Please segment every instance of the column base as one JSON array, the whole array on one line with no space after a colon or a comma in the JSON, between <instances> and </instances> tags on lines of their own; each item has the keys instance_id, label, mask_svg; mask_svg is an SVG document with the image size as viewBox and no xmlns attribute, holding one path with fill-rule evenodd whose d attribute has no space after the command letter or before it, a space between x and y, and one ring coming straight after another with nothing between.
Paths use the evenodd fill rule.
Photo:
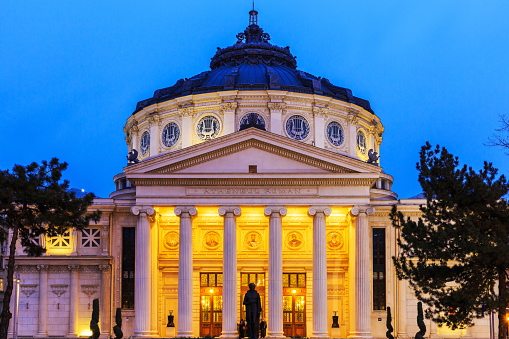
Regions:
<instances>
[{"instance_id":1,"label":"column base","mask_svg":"<svg viewBox=\"0 0 509 339\"><path fill-rule=\"evenodd\" d=\"M353 333L349 335L348 338L355 339L373 339L373 335L372 337L371 333Z\"/></svg>"},{"instance_id":2,"label":"column base","mask_svg":"<svg viewBox=\"0 0 509 339\"><path fill-rule=\"evenodd\" d=\"M48 333L43 333L39 332L33 337L38 338L44 338L48 337Z\"/></svg>"},{"instance_id":3,"label":"column base","mask_svg":"<svg viewBox=\"0 0 509 339\"><path fill-rule=\"evenodd\" d=\"M132 337L135 338L153 338L153 336L150 332L138 333L135 332Z\"/></svg>"},{"instance_id":4,"label":"column base","mask_svg":"<svg viewBox=\"0 0 509 339\"><path fill-rule=\"evenodd\" d=\"M285 338L287 337L282 333L269 333L271 334L266 334L268 335L264 338L268 339Z\"/></svg>"},{"instance_id":5,"label":"column base","mask_svg":"<svg viewBox=\"0 0 509 339\"><path fill-rule=\"evenodd\" d=\"M408 333L400 333L402 334L398 334L396 337L399 339L410 339L410 335L409 337Z\"/></svg>"},{"instance_id":6,"label":"column base","mask_svg":"<svg viewBox=\"0 0 509 339\"><path fill-rule=\"evenodd\" d=\"M327 334L313 334L308 338L311 339L323 339L332 338Z\"/></svg>"},{"instance_id":7,"label":"column base","mask_svg":"<svg viewBox=\"0 0 509 339\"><path fill-rule=\"evenodd\" d=\"M66 338L76 338L79 336L75 333L68 333L66 336Z\"/></svg>"},{"instance_id":8,"label":"column base","mask_svg":"<svg viewBox=\"0 0 509 339\"><path fill-rule=\"evenodd\" d=\"M192 331L189 331L185 332L177 332L176 338L177 336L177 338L181 337L179 338L184 338L195 337Z\"/></svg>"},{"instance_id":9,"label":"column base","mask_svg":"<svg viewBox=\"0 0 509 339\"><path fill-rule=\"evenodd\" d=\"M225 338L225 339L229 338L233 338L237 339L239 336L238 332L234 331L236 332L224 332L218 337L221 338Z\"/></svg>"}]
</instances>

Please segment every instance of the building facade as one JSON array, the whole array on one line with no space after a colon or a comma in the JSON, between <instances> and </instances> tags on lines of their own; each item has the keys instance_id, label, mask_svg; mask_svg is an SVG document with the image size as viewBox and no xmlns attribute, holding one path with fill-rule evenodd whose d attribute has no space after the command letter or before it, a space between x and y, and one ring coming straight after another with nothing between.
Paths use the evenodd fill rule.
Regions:
<instances>
[{"instance_id":1,"label":"building facade","mask_svg":"<svg viewBox=\"0 0 509 339\"><path fill-rule=\"evenodd\" d=\"M354 96L350 90L332 84L329 80L296 69L296 58L288 50L269 43L270 37L257 25L257 12L252 10L247 30L237 35L238 42L216 52L207 71L155 92L153 97L140 102L124 127L127 145L133 161L114 177L116 189L108 198L96 199L91 209L103 211L101 221L82 231L70 230L61 237L41 239L48 252L40 258L26 257L19 245L16 270L21 276L18 324L19 336L66 337L88 336L92 299L100 298L101 336L105 338L112 334L115 309L122 308L124 336L157 337L237 336L237 323L245 317L242 298L251 282L256 284L262 303L262 317L268 322L268 337L366 338L386 336L386 307L391 306L395 332L400 338L413 337L417 330L417 303L407 283L396 279L390 257L398 255L397 230L390 225L389 212L394 204L409 217L418 217L421 199L399 199L391 189L393 178L382 170L377 158L384 128L367 101ZM480 320L474 328L454 332L428 323L431 337L489 337L488 321ZM168 327L168 315L173 315L175 327ZM333 326L335 315L338 327Z\"/></svg>"}]
</instances>

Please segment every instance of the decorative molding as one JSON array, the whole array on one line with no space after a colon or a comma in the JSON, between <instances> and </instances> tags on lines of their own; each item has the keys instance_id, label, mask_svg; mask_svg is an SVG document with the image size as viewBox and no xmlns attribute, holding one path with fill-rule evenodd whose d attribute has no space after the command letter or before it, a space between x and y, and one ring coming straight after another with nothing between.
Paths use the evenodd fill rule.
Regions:
<instances>
[{"instance_id":1,"label":"decorative molding","mask_svg":"<svg viewBox=\"0 0 509 339\"><path fill-rule=\"evenodd\" d=\"M155 211L153 207L149 206L135 206L131 207L131 213L135 215L140 215L140 213L144 213L150 216L154 215Z\"/></svg>"},{"instance_id":2,"label":"decorative molding","mask_svg":"<svg viewBox=\"0 0 509 339\"><path fill-rule=\"evenodd\" d=\"M183 117L191 116L192 117L194 113L194 107L179 107L178 110L179 114Z\"/></svg>"},{"instance_id":3,"label":"decorative molding","mask_svg":"<svg viewBox=\"0 0 509 339\"><path fill-rule=\"evenodd\" d=\"M20 292L28 298L33 294L36 292L36 287L39 285L35 284L23 284L25 285L20 285Z\"/></svg>"},{"instance_id":4,"label":"decorative molding","mask_svg":"<svg viewBox=\"0 0 509 339\"><path fill-rule=\"evenodd\" d=\"M373 186L377 178L131 178L129 179L135 186L323 186Z\"/></svg>"},{"instance_id":5,"label":"decorative molding","mask_svg":"<svg viewBox=\"0 0 509 339\"><path fill-rule=\"evenodd\" d=\"M331 231L326 233L326 240L327 248L334 251L342 248L344 244L344 240L342 235L341 232L335 231Z\"/></svg>"},{"instance_id":6,"label":"decorative molding","mask_svg":"<svg viewBox=\"0 0 509 339\"><path fill-rule=\"evenodd\" d=\"M277 213L281 215L279 216L284 216L287 214L287 210L286 207L282 206L268 206L264 209L264 213L266 216L270 216L274 213Z\"/></svg>"},{"instance_id":7,"label":"decorative molding","mask_svg":"<svg viewBox=\"0 0 509 339\"><path fill-rule=\"evenodd\" d=\"M80 265L78 265L72 264L74 265L69 265L67 266L68 270L72 272L76 272L80 270Z\"/></svg>"},{"instance_id":8,"label":"decorative molding","mask_svg":"<svg viewBox=\"0 0 509 339\"><path fill-rule=\"evenodd\" d=\"M235 216L239 216L241 213L241 208L237 206L220 206L218 210L219 215L224 216L228 213L232 213Z\"/></svg>"},{"instance_id":9,"label":"decorative molding","mask_svg":"<svg viewBox=\"0 0 509 339\"><path fill-rule=\"evenodd\" d=\"M60 298L61 296L67 292L67 289L68 285L60 284L55 284L51 285L51 290L53 294Z\"/></svg>"},{"instance_id":10,"label":"decorative molding","mask_svg":"<svg viewBox=\"0 0 509 339\"><path fill-rule=\"evenodd\" d=\"M330 215L331 213L332 212L330 207L328 206L312 206L308 209L308 212L311 216L315 216L317 212L318 213L322 213L326 216Z\"/></svg>"},{"instance_id":11,"label":"decorative molding","mask_svg":"<svg viewBox=\"0 0 509 339\"><path fill-rule=\"evenodd\" d=\"M107 265L99 265L98 267L100 271L105 273L109 271L110 269L110 265L106 264Z\"/></svg>"},{"instance_id":12,"label":"decorative molding","mask_svg":"<svg viewBox=\"0 0 509 339\"><path fill-rule=\"evenodd\" d=\"M367 215L372 215L375 211L375 210L373 206L354 206L350 211L353 216L356 216L363 213Z\"/></svg>"},{"instance_id":13,"label":"decorative molding","mask_svg":"<svg viewBox=\"0 0 509 339\"><path fill-rule=\"evenodd\" d=\"M349 123L354 124L358 123L358 119L357 115L351 114L350 113L347 117L347 119Z\"/></svg>"},{"instance_id":14,"label":"decorative molding","mask_svg":"<svg viewBox=\"0 0 509 339\"><path fill-rule=\"evenodd\" d=\"M237 102L224 102L226 103L221 103L220 106L221 111L226 112L234 112L236 109L238 105Z\"/></svg>"},{"instance_id":15,"label":"decorative molding","mask_svg":"<svg viewBox=\"0 0 509 339\"><path fill-rule=\"evenodd\" d=\"M329 112L329 108L327 107L322 107L314 106L312 109L313 112L315 116L320 117L325 117Z\"/></svg>"},{"instance_id":16,"label":"decorative molding","mask_svg":"<svg viewBox=\"0 0 509 339\"><path fill-rule=\"evenodd\" d=\"M90 298L91 297L96 293L97 293L98 289L98 285L81 285L82 291L82 292Z\"/></svg>"},{"instance_id":17,"label":"decorative molding","mask_svg":"<svg viewBox=\"0 0 509 339\"><path fill-rule=\"evenodd\" d=\"M179 246L179 233L176 231L170 231L166 233L164 237L164 244L167 249L172 250L177 250Z\"/></svg>"},{"instance_id":18,"label":"decorative molding","mask_svg":"<svg viewBox=\"0 0 509 339\"><path fill-rule=\"evenodd\" d=\"M356 173L354 171L338 165L326 162L304 154L289 150L255 139L251 139L216 150L168 165L148 172L152 174L165 174L178 171L209 161L228 155L242 151L251 148L259 149L270 153L288 158L299 162L335 173Z\"/></svg>"},{"instance_id":19,"label":"decorative molding","mask_svg":"<svg viewBox=\"0 0 509 339\"><path fill-rule=\"evenodd\" d=\"M45 271L46 273L49 269L49 265L41 264L39 265L37 265L37 270L39 270L41 272Z\"/></svg>"},{"instance_id":20,"label":"decorative molding","mask_svg":"<svg viewBox=\"0 0 509 339\"><path fill-rule=\"evenodd\" d=\"M259 250L263 243L263 237L261 233L257 231L249 231L244 237L244 247L250 250Z\"/></svg>"},{"instance_id":21,"label":"decorative molding","mask_svg":"<svg viewBox=\"0 0 509 339\"><path fill-rule=\"evenodd\" d=\"M193 206L176 206L174 210L175 215L180 216L181 216L182 213L187 213L191 216L195 216L197 213L197 211L195 207Z\"/></svg>"},{"instance_id":22,"label":"decorative molding","mask_svg":"<svg viewBox=\"0 0 509 339\"><path fill-rule=\"evenodd\" d=\"M268 102L267 105L271 112L276 111L281 111L286 108L286 103L282 102Z\"/></svg>"}]
</instances>

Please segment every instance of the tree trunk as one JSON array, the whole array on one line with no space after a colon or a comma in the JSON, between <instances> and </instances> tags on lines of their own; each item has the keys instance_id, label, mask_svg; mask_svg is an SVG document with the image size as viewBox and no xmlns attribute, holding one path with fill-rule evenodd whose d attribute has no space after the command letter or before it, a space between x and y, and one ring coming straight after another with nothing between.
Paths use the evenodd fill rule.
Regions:
<instances>
[{"instance_id":1,"label":"tree trunk","mask_svg":"<svg viewBox=\"0 0 509 339\"><path fill-rule=\"evenodd\" d=\"M507 324L506 313L507 301L507 293L506 289L507 287L507 277L505 269L499 269L499 297L501 302L499 306L498 318L499 322L498 329L498 339L507 339Z\"/></svg>"},{"instance_id":2,"label":"tree trunk","mask_svg":"<svg viewBox=\"0 0 509 339\"><path fill-rule=\"evenodd\" d=\"M9 258L7 268L7 286L4 295L2 312L0 316L0 339L7 339L7 336L9 324L9 320L11 319L12 315L10 311L10 305L11 297L13 289L13 283L14 269L15 259L16 245L18 237L18 223L15 223L13 231L13 236L10 244L9 253Z\"/></svg>"}]
</instances>

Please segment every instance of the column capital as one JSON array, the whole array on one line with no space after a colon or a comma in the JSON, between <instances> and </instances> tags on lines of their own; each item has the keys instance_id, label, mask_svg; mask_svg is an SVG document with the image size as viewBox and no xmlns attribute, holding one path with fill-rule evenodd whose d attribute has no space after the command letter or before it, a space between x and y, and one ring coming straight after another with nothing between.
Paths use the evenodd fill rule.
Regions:
<instances>
[{"instance_id":1,"label":"column capital","mask_svg":"<svg viewBox=\"0 0 509 339\"><path fill-rule=\"evenodd\" d=\"M68 265L67 267L69 271L73 272L74 271L78 271L80 267L80 265L72 264L73 265Z\"/></svg>"},{"instance_id":2,"label":"column capital","mask_svg":"<svg viewBox=\"0 0 509 339\"><path fill-rule=\"evenodd\" d=\"M42 271L48 271L49 269L49 265L41 264L42 265L37 265L37 270Z\"/></svg>"},{"instance_id":3,"label":"column capital","mask_svg":"<svg viewBox=\"0 0 509 339\"><path fill-rule=\"evenodd\" d=\"M227 113L230 112L234 113L237 107L237 102L224 102L220 104L221 111L223 111L223 113Z\"/></svg>"},{"instance_id":4,"label":"column capital","mask_svg":"<svg viewBox=\"0 0 509 339\"><path fill-rule=\"evenodd\" d=\"M373 214L375 210L373 206L365 205L363 206L355 206L351 209L350 213L354 216L364 213L368 215L372 215Z\"/></svg>"},{"instance_id":5,"label":"column capital","mask_svg":"<svg viewBox=\"0 0 509 339\"><path fill-rule=\"evenodd\" d=\"M144 213L150 216L154 215L155 213L155 211L153 207L151 206L134 206L132 207L131 208L131 213L135 215L139 215L140 213Z\"/></svg>"},{"instance_id":6,"label":"column capital","mask_svg":"<svg viewBox=\"0 0 509 339\"><path fill-rule=\"evenodd\" d=\"M103 272L108 272L110 269L110 265L106 264L102 265L99 265L99 270Z\"/></svg>"},{"instance_id":7,"label":"column capital","mask_svg":"<svg viewBox=\"0 0 509 339\"><path fill-rule=\"evenodd\" d=\"M239 216L241 213L241 208L238 206L220 206L218 210L219 215L223 216L227 213L233 213L235 217L236 216Z\"/></svg>"},{"instance_id":8,"label":"column capital","mask_svg":"<svg viewBox=\"0 0 509 339\"><path fill-rule=\"evenodd\" d=\"M328 206L312 206L308 209L308 213L312 216L313 216L317 213L322 213L327 216L331 214L331 208Z\"/></svg>"},{"instance_id":9,"label":"column capital","mask_svg":"<svg viewBox=\"0 0 509 339\"><path fill-rule=\"evenodd\" d=\"M176 206L174 209L174 213L178 216L179 216L183 213L187 213L191 216L193 216L197 214L197 211L195 207L193 206Z\"/></svg>"},{"instance_id":10,"label":"column capital","mask_svg":"<svg viewBox=\"0 0 509 339\"><path fill-rule=\"evenodd\" d=\"M285 216L287 213L287 209L283 206L267 206L264 210L264 214L267 216L269 216L273 214L273 213L277 213L281 215L281 216Z\"/></svg>"}]
</instances>

